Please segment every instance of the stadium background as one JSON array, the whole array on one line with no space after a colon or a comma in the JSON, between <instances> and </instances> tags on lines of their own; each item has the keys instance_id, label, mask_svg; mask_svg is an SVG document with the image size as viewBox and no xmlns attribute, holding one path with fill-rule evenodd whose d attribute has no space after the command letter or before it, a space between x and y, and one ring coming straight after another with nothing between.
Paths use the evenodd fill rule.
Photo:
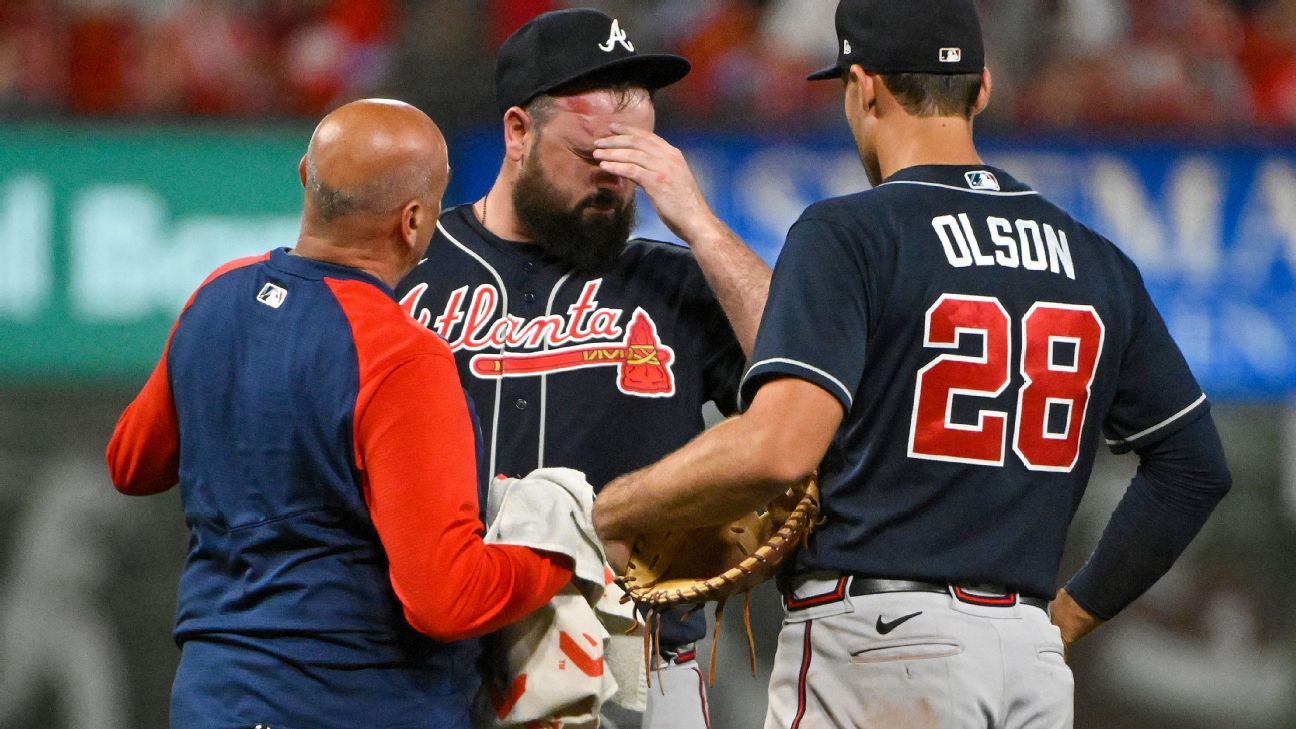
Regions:
<instances>
[{"instance_id":1,"label":"stadium background","mask_svg":"<svg viewBox=\"0 0 1296 729\"><path fill-rule=\"evenodd\" d=\"M456 171L446 204L476 199L494 177L498 145L490 79L493 49L523 19L563 3L547 0L5 0L0 3L0 729L165 727L168 689L177 657L169 632L185 533L176 495L131 501L111 490L101 456L116 416L144 379L185 296L208 270L232 257L294 242L299 196L294 170L315 119L345 99L392 95L425 108L448 131ZM1169 578L1075 651L1078 727L1115 729L1296 728L1296 334L1296 0L985 0L982 5L995 81L994 102L977 126L988 161L1007 167L1119 242L1134 257L1214 404L1237 485ZM588 3L616 15L638 48L679 50L696 63L691 77L659 95L660 131L686 151L716 210L771 263L790 221L811 200L867 186L841 116L838 87L799 80L832 55L831 0L626 0ZM741 632L731 618L721 638L719 684L711 693L715 727L758 727L779 613L776 596L766 587L754 596L761 676L748 677ZM1134 466L1133 459L1103 456L1071 534L1065 574L1088 553ZM643 232L666 235L645 213Z\"/></svg>"}]
</instances>

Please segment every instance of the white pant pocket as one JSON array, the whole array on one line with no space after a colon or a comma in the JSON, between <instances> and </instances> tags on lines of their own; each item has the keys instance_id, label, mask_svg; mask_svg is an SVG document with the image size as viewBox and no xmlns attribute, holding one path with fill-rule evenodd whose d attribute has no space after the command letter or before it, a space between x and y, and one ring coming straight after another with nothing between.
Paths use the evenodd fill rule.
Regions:
<instances>
[{"instance_id":1,"label":"white pant pocket","mask_svg":"<svg viewBox=\"0 0 1296 729\"><path fill-rule=\"evenodd\" d=\"M867 664L945 658L957 655L963 651L963 645L954 639L939 637L912 637L899 641L883 641L850 652L850 662L856 664Z\"/></svg>"}]
</instances>

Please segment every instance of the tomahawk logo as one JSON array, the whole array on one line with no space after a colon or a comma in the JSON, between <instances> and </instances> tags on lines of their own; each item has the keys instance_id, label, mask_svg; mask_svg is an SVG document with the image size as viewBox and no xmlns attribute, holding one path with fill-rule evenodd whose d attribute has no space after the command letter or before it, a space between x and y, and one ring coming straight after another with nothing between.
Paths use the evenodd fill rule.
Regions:
<instances>
[{"instance_id":1,"label":"tomahawk logo","mask_svg":"<svg viewBox=\"0 0 1296 729\"><path fill-rule=\"evenodd\" d=\"M611 52L618 43L627 51L634 52L633 44L628 41L626 33L619 26L619 20L613 19L608 40L604 43L599 45L600 50L607 52Z\"/></svg>"},{"instance_id":2,"label":"tomahawk logo","mask_svg":"<svg viewBox=\"0 0 1296 729\"><path fill-rule=\"evenodd\" d=\"M597 297L603 279L594 279L584 285L575 303L566 309L566 315L555 314L526 319L512 315L496 318L503 298L493 284L478 285L469 297L467 285L452 291L441 314L434 318L430 310L419 306L428 284L415 285L400 302L421 325L431 328L448 343L453 351L487 351L471 358L469 368L477 378L530 377L601 366L615 371L617 388L624 394L641 397L670 397L674 395L673 350L660 340L656 323L648 312L638 306L631 314L627 327L620 324L624 310L600 306ZM542 351L507 351L513 349Z\"/></svg>"}]
</instances>

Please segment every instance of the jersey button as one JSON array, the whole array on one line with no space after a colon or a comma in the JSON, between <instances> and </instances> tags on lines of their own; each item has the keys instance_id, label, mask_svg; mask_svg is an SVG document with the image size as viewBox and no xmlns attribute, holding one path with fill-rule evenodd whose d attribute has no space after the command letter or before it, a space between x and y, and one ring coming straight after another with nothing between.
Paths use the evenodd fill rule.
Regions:
<instances>
[{"instance_id":1,"label":"jersey button","mask_svg":"<svg viewBox=\"0 0 1296 729\"><path fill-rule=\"evenodd\" d=\"M529 261L524 263L523 267L525 272L531 272L535 270L536 266L534 262Z\"/></svg>"},{"instance_id":2,"label":"jersey button","mask_svg":"<svg viewBox=\"0 0 1296 729\"><path fill-rule=\"evenodd\" d=\"M525 410L528 404L526 400L522 398L517 398L514 402L515 408L519 410Z\"/></svg>"},{"instance_id":3,"label":"jersey button","mask_svg":"<svg viewBox=\"0 0 1296 729\"><path fill-rule=\"evenodd\" d=\"M524 292L523 298L526 303L534 303L536 298L535 294L532 292Z\"/></svg>"}]
</instances>

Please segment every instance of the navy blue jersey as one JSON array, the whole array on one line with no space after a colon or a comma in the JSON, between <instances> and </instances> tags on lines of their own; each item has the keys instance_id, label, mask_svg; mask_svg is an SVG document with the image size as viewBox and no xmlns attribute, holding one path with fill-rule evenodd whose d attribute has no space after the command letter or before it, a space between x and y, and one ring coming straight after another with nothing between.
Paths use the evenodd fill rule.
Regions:
<instances>
[{"instance_id":1,"label":"navy blue jersey","mask_svg":"<svg viewBox=\"0 0 1296 729\"><path fill-rule=\"evenodd\" d=\"M1100 439L1119 452L1162 438L1209 412L1204 396L1151 301L1134 264L1112 244L1001 170L986 167L924 166L901 170L874 190L812 204L791 229L779 259L750 369L740 389L749 403L762 383L783 375L803 378L835 395L845 410L844 420L820 467L826 521L799 555L793 569L830 569L878 577L1001 584L1039 597L1051 597L1068 525L1084 491Z\"/></svg>"},{"instance_id":2,"label":"navy blue jersey","mask_svg":"<svg viewBox=\"0 0 1296 729\"><path fill-rule=\"evenodd\" d=\"M736 410L736 392L745 359L727 319L688 248L639 238L631 241L611 270L591 275L579 275L546 257L536 244L506 241L483 228L468 204L444 212L426 258L398 287L397 294L413 316L449 342L480 419L488 467L483 479L499 473L518 477L545 465L582 470L596 490L615 477L647 465L677 449L704 429L702 406L712 400L724 414Z\"/></svg>"},{"instance_id":3,"label":"navy blue jersey","mask_svg":"<svg viewBox=\"0 0 1296 729\"><path fill-rule=\"evenodd\" d=\"M479 418L488 466L482 481L497 473L518 477L544 465L580 469L597 491L615 477L653 463L688 442L705 428L702 407L711 400L723 414L734 413L745 358L727 319L688 248L644 239L631 240L610 271L581 275L546 257L537 245L504 240L483 228L469 204L444 212L426 258L398 287L397 293L413 317L448 341ZM682 623L662 621L661 644L672 647L693 642L706 635L705 615L696 610Z\"/></svg>"}]
</instances>

